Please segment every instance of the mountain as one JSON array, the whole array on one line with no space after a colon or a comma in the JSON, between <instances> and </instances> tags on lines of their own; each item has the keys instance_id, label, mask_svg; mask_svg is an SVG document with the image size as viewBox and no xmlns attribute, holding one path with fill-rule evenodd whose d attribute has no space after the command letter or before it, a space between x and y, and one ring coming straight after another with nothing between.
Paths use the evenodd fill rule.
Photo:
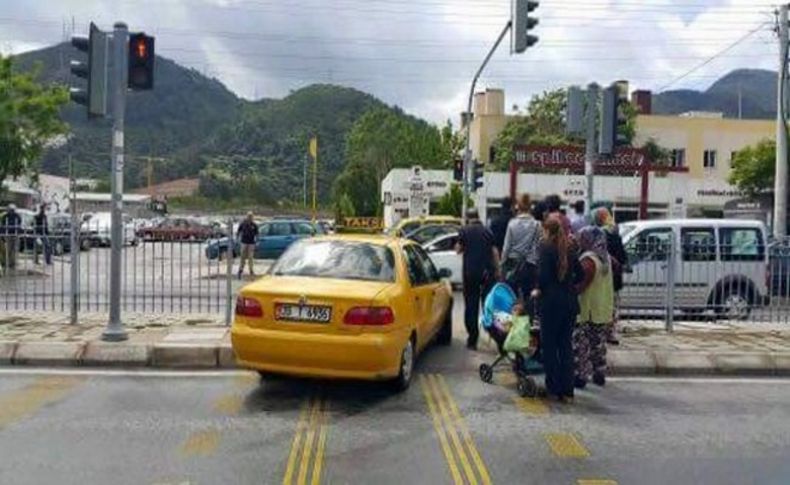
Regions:
<instances>
[{"instance_id":1,"label":"mountain","mask_svg":"<svg viewBox=\"0 0 790 485\"><path fill-rule=\"evenodd\" d=\"M131 92L127 98L125 135L127 160L126 164L128 185L133 186L143 183L144 170L139 156L169 157L176 154L195 150L222 125L237 120L243 107L243 102L219 81L205 77L195 70L186 68L167 58L157 56L155 64L155 88L150 91ZM84 176L109 178L110 120L87 120L84 107L70 103L63 110L62 115L72 128L72 135L69 142L61 147L49 150L42 161L42 170L49 173L64 174L68 172L68 154L74 158L77 175ZM69 59L79 59L84 56L68 44L64 43L40 50L24 53L15 57L15 66L21 70L39 69L39 81L66 84L69 80ZM170 167L174 172L171 176L191 175L198 171L189 167Z\"/></svg>"},{"instance_id":2,"label":"mountain","mask_svg":"<svg viewBox=\"0 0 790 485\"><path fill-rule=\"evenodd\" d=\"M705 91L685 90L666 91L653 96L653 113L658 114L678 114L689 111L714 111L723 112L726 117L738 117L739 107L739 92L741 101L742 117L748 119L770 119L776 117L776 95L777 73L773 71L754 69L739 69L731 72L718 80Z\"/></svg>"}]
</instances>

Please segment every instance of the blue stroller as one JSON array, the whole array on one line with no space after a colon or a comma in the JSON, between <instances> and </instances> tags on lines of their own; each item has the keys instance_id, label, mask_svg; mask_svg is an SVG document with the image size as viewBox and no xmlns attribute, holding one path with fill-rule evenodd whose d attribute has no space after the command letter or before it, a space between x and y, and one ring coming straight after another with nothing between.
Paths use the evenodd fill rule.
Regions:
<instances>
[{"instance_id":1,"label":"blue stroller","mask_svg":"<svg viewBox=\"0 0 790 485\"><path fill-rule=\"evenodd\" d=\"M484 363L479 366L479 374L482 381L488 383L492 382L494 372L498 366L504 363L511 366L517 378L517 389L520 396L525 397L536 397L538 393L538 386L533 376L543 372L540 350L539 328L535 323L536 319L533 319L533 324L530 330L530 343L528 347L510 353L504 349L508 333L495 324L495 314L500 313L510 313L514 305L518 302L518 298L509 285L502 283L496 283L485 299L481 323L484 329L496 343L498 351L498 357L490 364ZM536 316L536 311L531 313Z\"/></svg>"}]
</instances>

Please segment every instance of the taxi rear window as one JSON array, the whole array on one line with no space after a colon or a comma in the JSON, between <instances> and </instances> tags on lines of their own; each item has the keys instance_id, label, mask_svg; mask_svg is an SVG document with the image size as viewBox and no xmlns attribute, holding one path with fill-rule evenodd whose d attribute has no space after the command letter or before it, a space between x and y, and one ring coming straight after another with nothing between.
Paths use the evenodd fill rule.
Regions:
<instances>
[{"instance_id":1,"label":"taxi rear window","mask_svg":"<svg viewBox=\"0 0 790 485\"><path fill-rule=\"evenodd\" d=\"M321 241L305 240L292 245L272 267L271 274L278 276L300 276L368 281L394 282L395 276L395 262L393 253L389 248L381 246L362 242L342 241Z\"/></svg>"}]
</instances>

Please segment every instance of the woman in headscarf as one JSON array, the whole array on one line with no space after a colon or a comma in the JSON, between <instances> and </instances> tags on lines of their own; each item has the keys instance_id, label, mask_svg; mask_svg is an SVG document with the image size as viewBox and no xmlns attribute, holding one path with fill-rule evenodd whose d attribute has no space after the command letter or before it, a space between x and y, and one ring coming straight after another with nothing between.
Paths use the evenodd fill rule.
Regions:
<instances>
[{"instance_id":1,"label":"woman in headscarf","mask_svg":"<svg viewBox=\"0 0 790 485\"><path fill-rule=\"evenodd\" d=\"M590 379L597 385L601 386L605 385L606 362L606 348L607 338L614 311L614 295L612 262L607 249L606 235L600 227L588 226L580 231L577 238L580 251L580 262L583 274L582 280L577 286L579 306L579 313L573 335L575 370L575 384L578 389L584 388Z\"/></svg>"},{"instance_id":2,"label":"woman in headscarf","mask_svg":"<svg viewBox=\"0 0 790 485\"><path fill-rule=\"evenodd\" d=\"M596 210L594 214L594 223L605 232L607 244L607 250L612 260L613 268L613 283L615 295L614 302L614 312L609 334L607 337L607 343L614 345L619 345L619 341L616 330L619 310L619 292L623 287L623 273L628 264L627 254L611 213L606 207L601 207Z\"/></svg>"}]
</instances>

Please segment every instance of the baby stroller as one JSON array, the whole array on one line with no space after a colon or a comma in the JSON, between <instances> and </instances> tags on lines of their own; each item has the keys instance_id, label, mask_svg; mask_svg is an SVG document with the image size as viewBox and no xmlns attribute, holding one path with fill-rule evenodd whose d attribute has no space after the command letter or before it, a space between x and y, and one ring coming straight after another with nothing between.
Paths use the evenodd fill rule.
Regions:
<instances>
[{"instance_id":1,"label":"baby stroller","mask_svg":"<svg viewBox=\"0 0 790 485\"><path fill-rule=\"evenodd\" d=\"M488 383L492 382L494 373L497 367L504 363L512 368L517 378L517 389L520 396L525 397L536 397L538 393L538 386L533 376L542 373L543 369L540 356L540 348L539 327L533 323L529 331L529 346L509 351L505 350L505 343L509 334L497 323L497 314L510 314L513 307L517 302L517 297L508 284L498 283L490 291L485 300L481 322L483 327L497 345L498 357L490 364L484 363L479 366L479 374L482 381Z\"/></svg>"}]
</instances>

